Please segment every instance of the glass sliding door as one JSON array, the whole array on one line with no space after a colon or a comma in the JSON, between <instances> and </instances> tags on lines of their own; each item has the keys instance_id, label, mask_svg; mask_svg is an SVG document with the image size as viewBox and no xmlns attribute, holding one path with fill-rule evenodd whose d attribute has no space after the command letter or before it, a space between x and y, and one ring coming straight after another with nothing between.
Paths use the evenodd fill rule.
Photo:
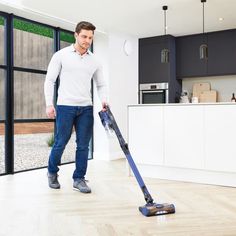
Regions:
<instances>
[{"instance_id":1,"label":"glass sliding door","mask_svg":"<svg viewBox=\"0 0 236 236\"><path fill-rule=\"evenodd\" d=\"M51 142L51 137L54 132L54 120L48 120L46 114L46 107L44 97L44 84L47 67L50 60L54 52L54 31L52 28L39 24L34 23L30 21L14 18L13 23L14 61L14 172L43 167L47 166Z\"/></svg>"}]
</instances>

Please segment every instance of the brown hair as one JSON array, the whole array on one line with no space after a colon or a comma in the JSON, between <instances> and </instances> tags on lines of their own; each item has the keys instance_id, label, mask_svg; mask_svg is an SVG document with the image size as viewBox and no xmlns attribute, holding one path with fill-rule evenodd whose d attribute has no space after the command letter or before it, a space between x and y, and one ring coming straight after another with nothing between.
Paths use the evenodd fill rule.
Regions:
<instances>
[{"instance_id":1,"label":"brown hair","mask_svg":"<svg viewBox=\"0 0 236 236\"><path fill-rule=\"evenodd\" d=\"M94 31L96 28L92 23L84 21L82 21L78 23L75 29L75 32L79 34L82 29L87 30L92 30L94 33Z\"/></svg>"}]
</instances>

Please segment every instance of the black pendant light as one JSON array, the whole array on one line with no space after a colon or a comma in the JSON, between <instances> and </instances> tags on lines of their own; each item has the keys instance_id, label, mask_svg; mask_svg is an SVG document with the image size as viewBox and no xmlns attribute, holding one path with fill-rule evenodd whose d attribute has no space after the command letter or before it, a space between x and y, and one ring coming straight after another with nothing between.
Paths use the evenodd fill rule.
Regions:
<instances>
[{"instance_id":1,"label":"black pendant light","mask_svg":"<svg viewBox=\"0 0 236 236\"><path fill-rule=\"evenodd\" d=\"M207 60L208 58L208 48L207 44L203 43L204 44L201 44L199 49L200 55L200 59L202 59ZM205 18L204 9L204 2L205 4L206 0L201 0L202 5L203 19L203 35L205 32L204 28L205 26L205 21L204 16Z\"/></svg>"},{"instance_id":2,"label":"black pendant light","mask_svg":"<svg viewBox=\"0 0 236 236\"><path fill-rule=\"evenodd\" d=\"M161 63L169 63L169 49L165 48L161 50ZM166 11L168 8L168 6L163 6L162 8L164 12L164 35L166 35Z\"/></svg>"}]
</instances>

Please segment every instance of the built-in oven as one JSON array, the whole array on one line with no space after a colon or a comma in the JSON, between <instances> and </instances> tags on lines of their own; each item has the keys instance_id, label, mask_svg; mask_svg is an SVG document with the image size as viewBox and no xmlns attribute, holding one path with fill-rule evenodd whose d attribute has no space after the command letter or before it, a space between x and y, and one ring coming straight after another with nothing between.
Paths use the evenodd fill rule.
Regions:
<instances>
[{"instance_id":1,"label":"built-in oven","mask_svg":"<svg viewBox=\"0 0 236 236\"><path fill-rule=\"evenodd\" d=\"M139 103L143 104L147 104L164 103L168 103L168 83L154 83L150 84L140 84L139 89L139 94L140 98L139 99Z\"/></svg>"}]
</instances>

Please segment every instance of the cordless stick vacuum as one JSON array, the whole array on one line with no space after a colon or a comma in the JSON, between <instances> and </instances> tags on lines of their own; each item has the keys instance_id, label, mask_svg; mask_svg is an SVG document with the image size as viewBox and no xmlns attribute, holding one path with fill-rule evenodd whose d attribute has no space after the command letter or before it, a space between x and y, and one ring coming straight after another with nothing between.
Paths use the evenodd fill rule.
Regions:
<instances>
[{"instance_id":1,"label":"cordless stick vacuum","mask_svg":"<svg viewBox=\"0 0 236 236\"><path fill-rule=\"evenodd\" d=\"M119 141L121 147L127 159L130 166L139 185L144 195L144 196L146 203L144 206L139 206L139 211L145 216L149 216L162 215L166 214L175 213L175 207L173 204L169 204L165 203L161 204L154 203L154 201L147 188L133 160L129 150L128 145L125 141L119 129L112 113L109 107L107 106L105 111L100 111L99 114L102 123L106 130L109 131L113 130L115 133Z\"/></svg>"}]
</instances>

